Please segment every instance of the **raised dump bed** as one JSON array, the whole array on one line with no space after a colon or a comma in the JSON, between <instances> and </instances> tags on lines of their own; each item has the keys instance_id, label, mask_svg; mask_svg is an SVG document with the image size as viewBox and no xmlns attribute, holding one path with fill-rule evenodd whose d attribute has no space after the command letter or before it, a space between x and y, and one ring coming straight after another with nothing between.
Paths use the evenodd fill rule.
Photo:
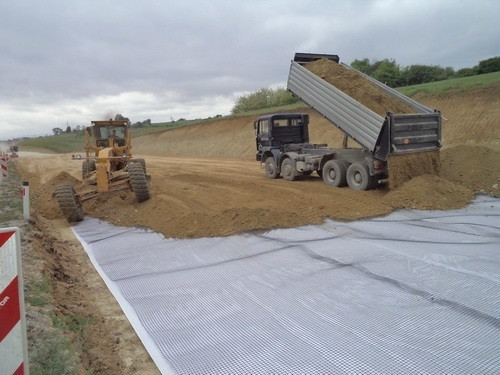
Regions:
<instances>
[{"instance_id":1,"label":"raised dump bed","mask_svg":"<svg viewBox=\"0 0 500 375\"><path fill-rule=\"evenodd\" d=\"M288 90L308 104L341 130L349 137L353 139L380 160L386 161L390 153L404 153L436 150L441 147L441 116L439 112L429 108L402 94L378 81L359 72L363 76L387 94L404 103L415 110L415 114L400 114L387 112L384 118L320 77L311 72L301 65L321 58L327 58L338 63L338 56L315 54L308 59L306 54L297 54L291 63L288 81ZM353 69L346 65L342 65L348 69Z\"/></svg>"}]
</instances>

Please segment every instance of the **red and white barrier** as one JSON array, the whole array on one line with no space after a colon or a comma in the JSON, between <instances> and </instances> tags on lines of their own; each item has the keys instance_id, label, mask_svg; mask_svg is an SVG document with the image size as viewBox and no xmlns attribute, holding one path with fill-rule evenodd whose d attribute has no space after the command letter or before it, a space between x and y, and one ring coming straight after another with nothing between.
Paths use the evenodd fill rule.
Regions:
<instances>
[{"instance_id":1,"label":"red and white barrier","mask_svg":"<svg viewBox=\"0 0 500 375\"><path fill-rule=\"evenodd\" d=\"M8 156L6 156L2 155L1 157L0 155L0 172L1 174L0 178L0 182L7 182L8 180L8 165L7 167Z\"/></svg>"},{"instance_id":2,"label":"red and white barrier","mask_svg":"<svg viewBox=\"0 0 500 375\"><path fill-rule=\"evenodd\" d=\"M0 374L28 374L26 328L24 306L23 286L21 266L21 249L18 228L0 228Z\"/></svg>"}]
</instances>

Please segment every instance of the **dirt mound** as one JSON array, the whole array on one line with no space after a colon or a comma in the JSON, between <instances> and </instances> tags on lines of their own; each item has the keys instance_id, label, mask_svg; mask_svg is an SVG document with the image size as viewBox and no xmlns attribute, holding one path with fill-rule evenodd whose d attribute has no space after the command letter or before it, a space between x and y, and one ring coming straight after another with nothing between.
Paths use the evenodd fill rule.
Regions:
<instances>
[{"instance_id":1,"label":"dirt mound","mask_svg":"<svg viewBox=\"0 0 500 375\"><path fill-rule=\"evenodd\" d=\"M415 111L410 107L382 91L374 84L355 71L347 68L329 59L324 58L304 65L308 70L330 83L345 93L381 116L385 117L386 112L401 113L414 113Z\"/></svg>"},{"instance_id":2,"label":"dirt mound","mask_svg":"<svg viewBox=\"0 0 500 375\"><path fill-rule=\"evenodd\" d=\"M464 206L469 203L474 196L474 192L470 189L459 184L444 179L434 175L421 175L403 183L399 188L389 191L384 200L387 204L394 208L420 209L422 210L435 209L439 209L443 210L459 208Z\"/></svg>"},{"instance_id":3,"label":"dirt mound","mask_svg":"<svg viewBox=\"0 0 500 375\"><path fill-rule=\"evenodd\" d=\"M442 168L440 176L450 181L467 187L478 193L486 193L500 198L500 152L484 147L460 146L441 151Z\"/></svg>"},{"instance_id":4,"label":"dirt mound","mask_svg":"<svg viewBox=\"0 0 500 375\"><path fill-rule=\"evenodd\" d=\"M36 212L48 219L61 219L63 216L56 200L52 195L57 186L63 183L69 183L77 189L79 189L83 186L81 181L72 176L66 172L61 172L48 180L47 182L42 184L35 189L33 193L33 207Z\"/></svg>"},{"instance_id":5,"label":"dirt mound","mask_svg":"<svg viewBox=\"0 0 500 375\"><path fill-rule=\"evenodd\" d=\"M393 155L388 158L389 178L389 185L391 189L397 188L405 182L410 180L415 177L427 174L438 175L441 168L441 161L439 151L433 151L429 152L409 154Z\"/></svg>"}]
</instances>

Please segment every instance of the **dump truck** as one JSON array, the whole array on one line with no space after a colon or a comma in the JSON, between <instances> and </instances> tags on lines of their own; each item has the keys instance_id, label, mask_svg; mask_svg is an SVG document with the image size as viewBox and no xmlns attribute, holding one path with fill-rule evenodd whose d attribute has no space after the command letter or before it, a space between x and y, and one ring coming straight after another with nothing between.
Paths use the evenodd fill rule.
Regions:
<instances>
[{"instance_id":1,"label":"dump truck","mask_svg":"<svg viewBox=\"0 0 500 375\"><path fill-rule=\"evenodd\" d=\"M77 194L73 186L67 182L58 186L53 193L63 214L69 222L82 221L84 216L82 203L100 195L112 193L123 190L132 190L138 202L142 202L150 198L148 183L149 177L146 173L146 163L144 159L132 158L131 147L131 136L129 130L128 121L124 120L91 121L92 126L85 129L85 148L86 156L82 163L82 179L87 187ZM96 144L91 143L92 136Z\"/></svg>"},{"instance_id":2,"label":"dump truck","mask_svg":"<svg viewBox=\"0 0 500 375\"><path fill-rule=\"evenodd\" d=\"M267 177L272 179L280 176L291 181L315 171L321 176L326 184L338 187L346 185L357 190L369 190L387 181L389 173L387 163L389 155L430 151L441 148L441 112L427 107L370 77L358 72L384 92L396 98L413 109L416 113L408 114L399 114L387 112L385 117L380 116L331 84L302 66L307 63L324 57L340 64L339 55L296 53L291 63L287 87L289 91L313 108L344 133L343 148L332 148L324 144L309 144L308 126L309 116L302 114L287 113L262 116L255 122L257 154L256 160L264 163ZM349 138L355 141L360 147L347 148ZM343 65L349 69L354 69L347 65Z\"/></svg>"}]
</instances>

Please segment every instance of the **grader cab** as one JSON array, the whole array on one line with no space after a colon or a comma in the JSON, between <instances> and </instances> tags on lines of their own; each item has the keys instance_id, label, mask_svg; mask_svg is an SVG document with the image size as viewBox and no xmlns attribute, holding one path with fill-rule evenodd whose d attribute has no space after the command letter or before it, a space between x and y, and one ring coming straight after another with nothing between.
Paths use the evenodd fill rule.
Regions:
<instances>
[{"instance_id":1,"label":"grader cab","mask_svg":"<svg viewBox=\"0 0 500 375\"><path fill-rule=\"evenodd\" d=\"M148 179L146 173L146 164L144 159L133 159L131 151L131 138L127 120L107 120L105 121L92 121L92 126L85 129L85 147L86 157L82 164L82 178L88 188L77 195L74 187L67 183L59 185L55 190L54 194L65 217L70 222L83 220L83 212L82 203L103 194L129 189L133 191L138 202L142 202L149 199Z\"/></svg>"}]
</instances>

